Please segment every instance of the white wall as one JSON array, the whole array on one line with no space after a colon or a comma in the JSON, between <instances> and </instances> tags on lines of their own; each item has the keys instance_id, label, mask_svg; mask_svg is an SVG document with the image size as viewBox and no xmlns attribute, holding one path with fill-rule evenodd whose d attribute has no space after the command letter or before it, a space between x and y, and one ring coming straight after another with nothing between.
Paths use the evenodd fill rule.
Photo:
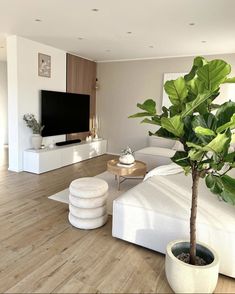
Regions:
<instances>
[{"instance_id":1,"label":"white wall","mask_svg":"<svg viewBox=\"0 0 235 294\"><path fill-rule=\"evenodd\" d=\"M7 116L7 63L3 61L1 62L0 63L0 145L7 144L8 142L8 135Z\"/></svg>"},{"instance_id":2,"label":"white wall","mask_svg":"<svg viewBox=\"0 0 235 294\"><path fill-rule=\"evenodd\" d=\"M31 113L35 114L36 118L40 118L40 89L63 91L66 91L66 52L52 47L17 36L9 36L7 40L8 80L8 94L9 100L8 104L9 139L9 169L15 171L21 171L23 167L23 151L32 146L30 141L32 132L26 125L22 118L25 113ZM51 78L41 77L38 76L38 53L43 53L51 56Z\"/></svg>"},{"instance_id":3,"label":"white wall","mask_svg":"<svg viewBox=\"0 0 235 294\"><path fill-rule=\"evenodd\" d=\"M136 106L137 102L142 102L149 98L155 99L157 104L157 108L160 109L162 101L163 83L163 73L188 72L191 68L193 57L184 57L182 58L174 58L133 61L98 63L98 79L100 87L97 93L97 113L101 120L101 126L100 135L104 138L108 138L108 152L119 154L122 149L128 145L136 150L146 146L147 142L148 130L156 130L152 126L144 124L139 124L140 119L128 119L128 116L139 111ZM235 71L235 53L230 55L208 56L209 60L213 58L222 58L232 65ZM222 96L228 95L226 98L234 99L235 95L235 89L234 85L225 86L222 92Z\"/></svg>"}]
</instances>

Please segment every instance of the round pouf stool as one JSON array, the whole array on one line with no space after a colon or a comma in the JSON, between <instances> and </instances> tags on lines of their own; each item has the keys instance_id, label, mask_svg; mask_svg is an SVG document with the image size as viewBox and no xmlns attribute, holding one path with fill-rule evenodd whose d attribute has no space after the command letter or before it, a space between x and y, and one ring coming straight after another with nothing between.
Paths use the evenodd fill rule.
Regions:
<instances>
[{"instance_id":1,"label":"round pouf stool","mask_svg":"<svg viewBox=\"0 0 235 294\"><path fill-rule=\"evenodd\" d=\"M69 214L68 218L70 223L74 226L80 229L94 229L104 225L107 221L108 218L106 205L107 199L108 184L104 180L92 177L83 177L75 180L71 182L69 189L70 192L69 197Z\"/></svg>"}]
</instances>

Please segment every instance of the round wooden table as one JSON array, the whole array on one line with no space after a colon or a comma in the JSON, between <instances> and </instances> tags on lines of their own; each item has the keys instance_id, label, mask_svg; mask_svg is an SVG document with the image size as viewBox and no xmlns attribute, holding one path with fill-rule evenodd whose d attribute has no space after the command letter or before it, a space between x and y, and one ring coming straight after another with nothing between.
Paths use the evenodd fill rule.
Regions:
<instances>
[{"instance_id":1,"label":"round wooden table","mask_svg":"<svg viewBox=\"0 0 235 294\"><path fill-rule=\"evenodd\" d=\"M107 163L107 171L115 175L115 179L117 179L118 186L118 190L120 190L120 185L124 180L129 179L137 179L146 175L147 169L146 165L144 162L140 161L135 161L134 165L130 166L120 166L118 165L119 161L118 159L112 159L114 160L109 160ZM122 180L119 179L122 178Z\"/></svg>"}]
</instances>

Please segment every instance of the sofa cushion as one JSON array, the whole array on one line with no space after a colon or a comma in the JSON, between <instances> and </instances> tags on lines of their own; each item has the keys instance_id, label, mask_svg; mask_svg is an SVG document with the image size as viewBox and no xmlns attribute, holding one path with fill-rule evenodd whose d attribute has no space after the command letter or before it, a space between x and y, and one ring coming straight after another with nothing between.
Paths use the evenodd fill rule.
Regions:
<instances>
[{"instance_id":1,"label":"sofa cushion","mask_svg":"<svg viewBox=\"0 0 235 294\"><path fill-rule=\"evenodd\" d=\"M93 177L83 177L72 181L69 188L70 194L75 197L84 198L94 198L102 196L108 191L108 185L104 180Z\"/></svg>"},{"instance_id":2,"label":"sofa cushion","mask_svg":"<svg viewBox=\"0 0 235 294\"><path fill-rule=\"evenodd\" d=\"M176 141L173 147L172 148L173 150L180 151L184 151L184 147L182 143L180 141Z\"/></svg>"},{"instance_id":3,"label":"sofa cushion","mask_svg":"<svg viewBox=\"0 0 235 294\"><path fill-rule=\"evenodd\" d=\"M137 153L141 153L147 155L151 155L155 156L154 155L166 157L170 158L170 157L174 156L175 152L175 150L170 149L166 148L156 147L147 147L142 149L141 149L135 152L135 154Z\"/></svg>"},{"instance_id":4,"label":"sofa cushion","mask_svg":"<svg viewBox=\"0 0 235 294\"><path fill-rule=\"evenodd\" d=\"M173 145L174 147L175 141L176 140L155 136L149 136L148 139L149 146L154 147L167 148L172 149Z\"/></svg>"}]
</instances>

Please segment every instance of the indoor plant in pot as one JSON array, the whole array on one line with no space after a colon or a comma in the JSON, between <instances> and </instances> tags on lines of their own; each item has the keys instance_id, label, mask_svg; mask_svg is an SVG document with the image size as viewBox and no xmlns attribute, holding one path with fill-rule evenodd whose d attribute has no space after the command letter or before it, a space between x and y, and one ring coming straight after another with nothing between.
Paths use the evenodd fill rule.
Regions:
<instances>
[{"instance_id":1,"label":"indoor plant in pot","mask_svg":"<svg viewBox=\"0 0 235 294\"><path fill-rule=\"evenodd\" d=\"M27 126L32 129L33 133L32 138L31 136L32 145L34 149L40 149L41 147L42 142L42 138L41 133L44 127L45 126L41 126L41 124L37 122L37 121L34 114L25 114L23 117L23 119L26 123Z\"/></svg>"},{"instance_id":2,"label":"indoor plant in pot","mask_svg":"<svg viewBox=\"0 0 235 294\"><path fill-rule=\"evenodd\" d=\"M221 83L235 83L235 78L228 78L232 68L224 60L216 60L208 61L202 57L195 57L191 71L188 74L175 80L167 81L164 86L165 91L168 95L172 105L168 108L163 106L161 115L157 114L155 101L148 99L142 104L136 104L143 111L129 117L145 117L142 122L160 126L156 132L148 134L178 140L183 144L184 150L176 152L171 160L183 168L186 175L191 175L192 181L191 215L190 220L190 241L174 241L168 244L166 252L166 274L169 284L176 293L210 293L214 291L217 282L219 265L217 254L209 247L196 241L196 223L199 181L203 179L210 190L222 200L235 206L235 180L227 174L235 165L235 153L230 146L235 137L231 130L235 128L235 102L229 101L220 105L213 102L219 94Z\"/></svg>"}]
</instances>

